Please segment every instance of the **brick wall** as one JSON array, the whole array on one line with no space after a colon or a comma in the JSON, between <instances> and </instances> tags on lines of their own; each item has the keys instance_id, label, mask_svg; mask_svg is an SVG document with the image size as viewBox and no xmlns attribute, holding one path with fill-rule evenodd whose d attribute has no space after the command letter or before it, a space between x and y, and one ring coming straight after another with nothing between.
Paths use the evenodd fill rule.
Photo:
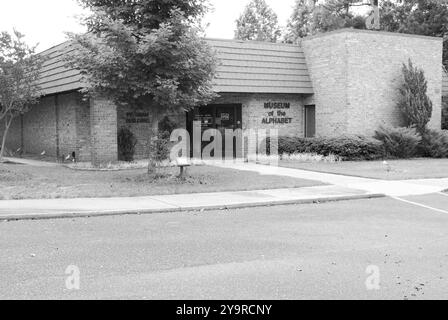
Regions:
<instances>
[{"instance_id":1,"label":"brick wall","mask_svg":"<svg viewBox=\"0 0 448 320\"><path fill-rule=\"evenodd\" d=\"M93 164L96 164L108 162L113 162L118 160L117 131L117 106L109 99L101 97L95 97L90 100L90 124L91 142L90 146L91 150L91 160Z\"/></svg>"},{"instance_id":2,"label":"brick wall","mask_svg":"<svg viewBox=\"0 0 448 320\"><path fill-rule=\"evenodd\" d=\"M316 105L316 134L323 136L336 136L346 133L348 129L348 121L346 112L346 108L348 101L346 90L348 61L344 44L345 34L333 34L333 35L320 38L312 38L308 39L302 43L314 89L314 101Z\"/></svg>"},{"instance_id":3,"label":"brick wall","mask_svg":"<svg viewBox=\"0 0 448 320\"><path fill-rule=\"evenodd\" d=\"M137 110L131 107L120 106L118 109L118 131L122 128L127 128L136 136L137 142L134 158L138 160L139 159L146 159L148 156L148 136L150 131L150 127L151 113L147 110ZM148 113L150 117L147 117L146 122L138 123L127 123L127 113ZM176 128L186 128L186 116L184 111L179 114L169 114L168 117L177 125Z\"/></svg>"},{"instance_id":4,"label":"brick wall","mask_svg":"<svg viewBox=\"0 0 448 320\"><path fill-rule=\"evenodd\" d=\"M76 94L62 94L57 96L56 95L57 111L58 118L57 122L58 130L57 134L58 144L58 156L60 157L69 155L73 152L77 153L77 140L76 113L79 100Z\"/></svg>"},{"instance_id":5,"label":"brick wall","mask_svg":"<svg viewBox=\"0 0 448 320\"><path fill-rule=\"evenodd\" d=\"M31 110L24 115L23 124L23 130L24 148L27 153L35 154L39 154L45 151L47 156L56 156L57 149L56 136L56 117L55 96L49 96L41 99L39 104L32 106Z\"/></svg>"},{"instance_id":6,"label":"brick wall","mask_svg":"<svg viewBox=\"0 0 448 320\"><path fill-rule=\"evenodd\" d=\"M76 126L77 136L76 145L77 159L82 162L91 160L91 153L90 142L91 138L90 115L90 102L85 100L78 94L78 103L76 106Z\"/></svg>"},{"instance_id":7,"label":"brick wall","mask_svg":"<svg viewBox=\"0 0 448 320\"><path fill-rule=\"evenodd\" d=\"M135 151L135 156L134 154L135 159L141 159L148 155L147 148L148 136L150 129L150 123L128 123L126 121L127 117L127 113L136 112L130 107L118 107L118 131L122 128L127 128L133 133L137 140L137 143ZM147 121L149 122L149 116ZM140 112L146 112L142 111Z\"/></svg>"},{"instance_id":8,"label":"brick wall","mask_svg":"<svg viewBox=\"0 0 448 320\"><path fill-rule=\"evenodd\" d=\"M304 136L304 99L301 95L285 94L222 94L212 103L219 104L242 104L242 121L243 129L279 129L279 135L298 136ZM268 112L272 111L277 112L275 109L265 109L264 104L271 102L290 103L290 109L278 110L286 112L286 117L292 119L291 123L285 124L262 124L263 118L268 118Z\"/></svg>"},{"instance_id":9,"label":"brick wall","mask_svg":"<svg viewBox=\"0 0 448 320\"><path fill-rule=\"evenodd\" d=\"M10 150L11 151L15 151L22 146L22 139L21 122L21 118L19 117L15 119L14 119L9 129L9 130L6 143L6 149ZM0 148L4 131L5 127L4 121L0 121Z\"/></svg>"},{"instance_id":10,"label":"brick wall","mask_svg":"<svg viewBox=\"0 0 448 320\"><path fill-rule=\"evenodd\" d=\"M68 155L75 151L79 160L86 161L90 161L90 131L89 118L90 116L88 103L82 100L82 96L78 93L72 92L44 97L25 114L23 115L23 119L17 118L14 121L7 138L7 148L14 151L23 146L25 152L32 154L41 154L44 150L47 156L57 156ZM0 129L3 133L3 126L0 126ZM23 131L21 124L23 120Z\"/></svg>"},{"instance_id":11,"label":"brick wall","mask_svg":"<svg viewBox=\"0 0 448 320\"><path fill-rule=\"evenodd\" d=\"M85 101L80 93L73 92L45 97L27 113L23 117L24 126L22 131L20 118L16 119L11 126L7 142L7 148L14 151L21 147L23 133L24 150L29 153L38 154L46 150L46 155L56 157L58 151L60 157L75 152L77 157L78 161L91 161L95 163L103 162L116 161L118 156L117 136L118 128L123 127L129 127L136 136L138 140L136 159L147 158L147 141L149 129L149 124L126 124L126 113L133 109L122 107L118 108L110 100L98 98L90 101ZM186 128L186 115L182 113L178 115L169 115L171 120L178 123L179 128ZM3 133L3 125L0 123L0 129Z\"/></svg>"},{"instance_id":12,"label":"brick wall","mask_svg":"<svg viewBox=\"0 0 448 320\"><path fill-rule=\"evenodd\" d=\"M394 126L403 125L403 119L396 105L398 96L398 88L402 80L401 66L411 59L415 65L424 70L428 83L428 94L434 105L433 117L430 123L430 127L440 129L441 125L442 51L442 39L381 32L353 30L346 29L314 37L304 40L303 44L315 91L317 130L317 135L330 136L345 134L359 134L372 135L379 125L384 124Z\"/></svg>"},{"instance_id":13,"label":"brick wall","mask_svg":"<svg viewBox=\"0 0 448 320\"><path fill-rule=\"evenodd\" d=\"M300 95L286 94L234 94L226 93L221 95L210 104L242 104L242 121L243 129L278 129L280 135L299 136L304 136L304 120L303 115L304 111L303 107L305 98ZM148 123L126 123L126 113L136 111L130 107L118 107L118 130L124 127L129 129L137 139L135 159L147 158L147 140L150 127ZM289 109L279 110L286 112L286 117L292 119L291 123L285 124L262 124L263 118L267 117L268 112L278 110L272 109L265 109L264 104L269 102L281 102L291 104ZM186 128L186 113L176 114L169 115L170 119L177 124L177 128ZM141 110L142 114L146 111Z\"/></svg>"},{"instance_id":14,"label":"brick wall","mask_svg":"<svg viewBox=\"0 0 448 320\"><path fill-rule=\"evenodd\" d=\"M226 93L221 95L210 104L242 104L242 119L243 129L269 129L274 128L279 129L279 135L304 136L304 121L303 114L304 98L300 95L286 94L236 94ZM136 111L130 107L118 107L118 130L123 127L127 128L137 137L137 142L135 158L140 159L147 157L147 139L150 126L146 123L126 123L126 113ZM287 124L263 124L262 121L267 115L268 111L278 111L263 108L266 102L281 102L290 103L290 108L282 111L286 112L286 117L292 119L291 123ZM170 119L177 124L177 128L186 128L186 113L176 114L169 115ZM142 109L141 112L146 112Z\"/></svg>"},{"instance_id":15,"label":"brick wall","mask_svg":"<svg viewBox=\"0 0 448 320\"><path fill-rule=\"evenodd\" d=\"M257 131L251 132L246 130L251 130L266 129L266 134L270 134L269 129L278 129L279 136L304 136L304 106L306 98L302 95L288 94L240 94L222 93L220 97L214 100L212 104L242 104L242 129L247 133L251 133L248 140L245 141L245 157L251 157L253 153L257 150L257 144L263 140L266 136L258 136ZM263 119L270 118L269 113L274 112L274 117L291 119L290 123L282 124L268 123L263 123ZM287 109L275 109L265 108L265 103L288 103L291 107ZM277 116L277 111L285 112L286 116ZM266 151L263 149L258 151L262 153Z\"/></svg>"}]
</instances>

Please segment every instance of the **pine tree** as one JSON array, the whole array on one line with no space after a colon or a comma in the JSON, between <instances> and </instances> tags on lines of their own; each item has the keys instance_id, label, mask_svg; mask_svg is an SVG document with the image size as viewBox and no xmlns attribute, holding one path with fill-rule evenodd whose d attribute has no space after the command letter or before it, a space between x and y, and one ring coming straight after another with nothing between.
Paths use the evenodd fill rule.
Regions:
<instances>
[{"instance_id":1,"label":"pine tree","mask_svg":"<svg viewBox=\"0 0 448 320\"><path fill-rule=\"evenodd\" d=\"M237 21L237 28L235 32L235 38L241 40L252 40L276 42L281 35L281 33L278 22L278 16L267 4L265 0L252 0L246 7L244 11Z\"/></svg>"},{"instance_id":2,"label":"pine tree","mask_svg":"<svg viewBox=\"0 0 448 320\"><path fill-rule=\"evenodd\" d=\"M408 65L404 64L402 69L404 81L401 87L399 88L400 98L398 105L407 122L407 126L414 127L423 135L426 131L426 127L431 118L433 109L433 105L427 94L427 82L423 70L420 69L414 66L409 59Z\"/></svg>"},{"instance_id":3,"label":"pine tree","mask_svg":"<svg viewBox=\"0 0 448 320\"><path fill-rule=\"evenodd\" d=\"M300 38L302 38L308 35L312 34L312 19L315 5L318 0L296 0L293 10L293 12L288 22L287 29L285 37L285 41L291 43L296 42Z\"/></svg>"}]
</instances>

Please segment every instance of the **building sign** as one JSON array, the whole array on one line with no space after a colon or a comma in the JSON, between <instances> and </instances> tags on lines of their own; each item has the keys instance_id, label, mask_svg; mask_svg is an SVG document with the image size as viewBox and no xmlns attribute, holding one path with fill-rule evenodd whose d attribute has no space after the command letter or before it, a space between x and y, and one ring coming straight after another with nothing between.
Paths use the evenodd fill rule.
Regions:
<instances>
[{"instance_id":1,"label":"building sign","mask_svg":"<svg viewBox=\"0 0 448 320\"><path fill-rule=\"evenodd\" d=\"M290 103L280 102L267 102L265 103L264 104L264 108L267 109L290 109Z\"/></svg>"},{"instance_id":2,"label":"building sign","mask_svg":"<svg viewBox=\"0 0 448 320\"><path fill-rule=\"evenodd\" d=\"M147 112L128 112L130 113L126 113L126 123L129 124L135 124L146 123L150 123L149 113Z\"/></svg>"},{"instance_id":3,"label":"building sign","mask_svg":"<svg viewBox=\"0 0 448 320\"><path fill-rule=\"evenodd\" d=\"M206 130L210 128L213 128L214 124L214 118L213 114L209 113L201 113L203 114L199 114L195 115L194 121L202 123L201 124L201 126L203 130Z\"/></svg>"},{"instance_id":4,"label":"building sign","mask_svg":"<svg viewBox=\"0 0 448 320\"><path fill-rule=\"evenodd\" d=\"M263 108L271 110L267 114L267 116L262 119L262 124L279 124L283 125L292 123L292 118L288 117L288 112L291 107L291 104L287 102L265 102Z\"/></svg>"}]
</instances>

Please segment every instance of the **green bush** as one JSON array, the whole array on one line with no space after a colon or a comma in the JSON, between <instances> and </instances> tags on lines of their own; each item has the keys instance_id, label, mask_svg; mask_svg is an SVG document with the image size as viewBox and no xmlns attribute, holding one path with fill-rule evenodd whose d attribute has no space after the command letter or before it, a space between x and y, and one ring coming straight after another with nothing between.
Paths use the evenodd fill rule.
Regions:
<instances>
[{"instance_id":1,"label":"green bush","mask_svg":"<svg viewBox=\"0 0 448 320\"><path fill-rule=\"evenodd\" d=\"M132 132L127 128L122 128L119 130L118 137L118 154L120 162L121 161L132 162L134 159L135 149L136 143L137 145L137 140Z\"/></svg>"},{"instance_id":2,"label":"green bush","mask_svg":"<svg viewBox=\"0 0 448 320\"><path fill-rule=\"evenodd\" d=\"M170 140L170 135L167 131L163 131L158 133L157 139L151 141L151 159L157 163L158 164L159 164L168 159L170 154L170 149L171 145Z\"/></svg>"},{"instance_id":3,"label":"green bush","mask_svg":"<svg viewBox=\"0 0 448 320\"><path fill-rule=\"evenodd\" d=\"M177 124L170 119L169 117L165 117L162 121L159 122L159 126L158 130L157 139L151 141L151 157L157 164L161 163L169 158L172 144L170 140L171 133L176 129Z\"/></svg>"},{"instance_id":4,"label":"green bush","mask_svg":"<svg viewBox=\"0 0 448 320\"><path fill-rule=\"evenodd\" d=\"M285 154L290 155L300 153L314 153L325 156L333 155L341 157L344 161L359 160L375 160L383 158L384 154L380 143L376 140L361 136L344 136L346 137L332 138L309 138L287 137L280 137L278 143L278 151L281 155Z\"/></svg>"},{"instance_id":5,"label":"green bush","mask_svg":"<svg viewBox=\"0 0 448 320\"><path fill-rule=\"evenodd\" d=\"M429 157L436 158L448 158L448 131L427 130L423 136L422 143L422 148L424 155Z\"/></svg>"},{"instance_id":6,"label":"green bush","mask_svg":"<svg viewBox=\"0 0 448 320\"><path fill-rule=\"evenodd\" d=\"M166 116L162 121L160 121L158 126L159 132L164 134L164 135L168 134L171 135L171 134L177 127L177 123L171 120L170 117Z\"/></svg>"},{"instance_id":7,"label":"green bush","mask_svg":"<svg viewBox=\"0 0 448 320\"><path fill-rule=\"evenodd\" d=\"M380 127L375 133L374 138L382 142L385 154L389 157L400 158L410 158L414 157L418 155L418 148L422 140L416 129L412 128L406 128L402 127L396 128L384 127Z\"/></svg>"}]
</instances>

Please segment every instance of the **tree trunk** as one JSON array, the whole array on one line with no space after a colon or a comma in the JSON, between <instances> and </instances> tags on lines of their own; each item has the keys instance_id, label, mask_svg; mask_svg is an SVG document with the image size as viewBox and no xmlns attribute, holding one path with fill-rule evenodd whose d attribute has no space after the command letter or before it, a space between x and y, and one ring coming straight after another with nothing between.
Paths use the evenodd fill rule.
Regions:
<instances>
[{"instance_id":1,"label":"tree trunk","mask_svg":"<svg viewBox=\"0 0 448 320\"><path fill-rule=\"evenodd\" d=\"M156 147L156 143L158 138L158 134L159 118L157 114L154 114L151 121L148 139L148 174L152 174L156 172L157 168L157 162L154 158L153 156L156 151L155 149Z\"/></svg>"},{"instance_id":2,"label":"tree trunk","mask_svg":"<svg viewBox=\"0 0 448 320\"><path fill-rule=\"evenodd\" d=\"M3 134L1 147L0 152L0 162L4 161L3 160L4 153L6 142L8 132L13 119L13 117L11 117L8 119L7 115L5 118L5 129Z\"/></svg>"}]
</instances>

